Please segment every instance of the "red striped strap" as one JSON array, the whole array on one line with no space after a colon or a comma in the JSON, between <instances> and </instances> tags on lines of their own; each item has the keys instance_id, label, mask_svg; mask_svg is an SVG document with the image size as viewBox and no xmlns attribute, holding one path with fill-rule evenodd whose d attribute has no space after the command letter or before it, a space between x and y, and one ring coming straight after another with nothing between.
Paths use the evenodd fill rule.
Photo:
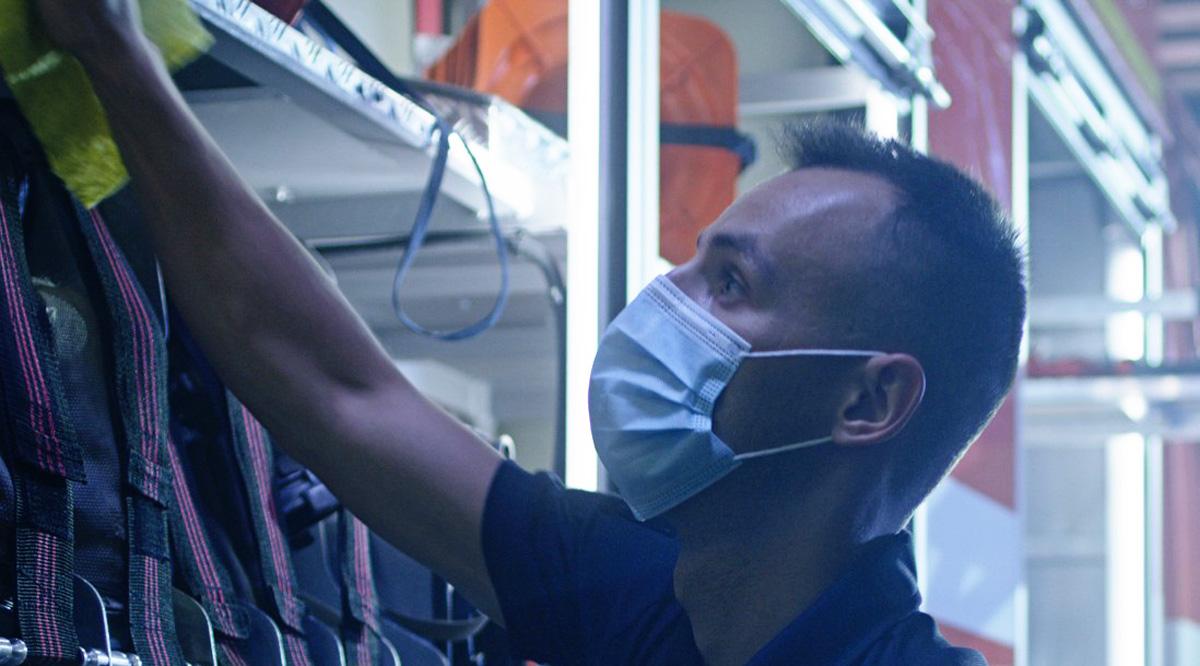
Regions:
<instances>
[{"instance_id":1,"label":"red striped strap","mask_svg":"<svg viewBox=\"0 0 1200 666\"><path fill-rule=\"evenodd\" d=\"M127 449L127 481L131 490L126 499L129 545L129 621L135 652L149 663L182 666L184 661L175 636L172 596L172 567L167 529L167 509L173 486L168 458L167 435L166 351L161 325L127 261L97 211L79 210L80 225L102 285L112 329L118 409Z\"/></svg>"},{"instance_id":2,"label":"red striped strap","mask_svg":"<svg viewBox=\"0 0 1200 666\"><path fill-rule=\"evenodd\" d=\"M342 633L350 666L376 666L380 653L379 634L379 610L370 555L370 533L367 526L347 511L342 510L339 515L338 525L341 547L343 605L347 612L343 620Z\"/></svg>"},{"instance_id":3,"label":"red striped strap","mask_svg":"<svg viewBox=\"0 0 1200 666\"><path fill-rule=\"evenodd\" d=\"M29 664L63 664L78 657L78 642L73 623L73 556L74 546L72 482L83 480L82 462L65 409L46 316L33 287L28 268L17 201L22 184L10 174L0 175L0 311L5 325L0 326L0 378L6 416L14 425L15 442L5 444L15 447L16 459L12 465L16 497L16 602L21 636L29 651Z\"/></svg>"},{"instance_id":4,"label":"red striped strap","mask_svg":"<svg viewBox=\"0 0 1200 666\"><path fill-rule=\"evenodd\" d=\"M312 662L304 640L304 619L306 612L294 586L295 577L289 549L281 528L272 486L273 455L266 431L253 416L232 394L227 392L227 400L234 445L250 505L264 581L268 588L275 606L273 610L284 636L285 649L290 666L309 666Z\"/></svg>"}]
</instances>

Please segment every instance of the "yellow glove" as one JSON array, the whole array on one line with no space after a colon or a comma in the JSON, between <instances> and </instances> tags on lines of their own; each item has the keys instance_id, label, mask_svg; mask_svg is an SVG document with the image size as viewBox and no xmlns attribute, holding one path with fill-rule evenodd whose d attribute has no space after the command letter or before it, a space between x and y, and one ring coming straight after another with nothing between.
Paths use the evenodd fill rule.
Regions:
<instances>
[{"instance_id":1,"label":"yellow glove","mask_svg":"<svg viewBox=\"0 0 1200 666\"><path fill-rule=\"evenodd\" d=\"M84 206L93 207L124 185L128 176L112 137L102 108L81 65L71 56L55 48L46 35L29 0L0 0L0 65L9 88L43 146L51 167ZM211 45L212 38L185 0L139 0L142 22L146 35L158 47L171 71L192 61Z\"/></svg>"}]
</instances>

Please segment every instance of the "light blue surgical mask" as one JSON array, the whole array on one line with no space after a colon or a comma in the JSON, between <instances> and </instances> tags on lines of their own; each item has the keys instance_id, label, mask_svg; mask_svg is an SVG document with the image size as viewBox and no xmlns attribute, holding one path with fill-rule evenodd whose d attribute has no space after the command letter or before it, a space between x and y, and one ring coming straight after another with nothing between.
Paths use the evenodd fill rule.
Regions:
<instances>
[{"instance_id":1,"label":"light blue surgical mask","mask_svg":"<svg viewBox=\"0 0 1200 666\"><path fill-rule=\"evenodd\" d=\"M639 520L647 520L673 508L723 478L747 459L774 455L831 442L831 435L768 449L736 454L712 432L714 404L745 358L807 356L877 356L877 351L810 349L752 352L749 343L685 294L666 276L656 278L613 320L601 338L591 374L589 396L591 428L597 452L614 484Z\"/></svg>"}]
</instances>

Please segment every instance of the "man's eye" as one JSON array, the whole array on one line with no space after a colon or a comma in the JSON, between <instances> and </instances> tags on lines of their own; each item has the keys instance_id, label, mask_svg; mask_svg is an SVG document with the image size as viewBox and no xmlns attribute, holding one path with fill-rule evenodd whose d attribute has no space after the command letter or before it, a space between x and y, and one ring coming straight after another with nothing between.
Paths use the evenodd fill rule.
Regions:
<instances>
[{"instance_id":1,"label":"man's eye","mask_svg":"<svg viewBox=\"0 0 1200 666\"><path fill-rule=\"evenodd\" d=\"M742 295L744 291L741 284L732 272L727 272L722 275L718 284L718 290L721 295Z\"/></svg>"}]
</instances>

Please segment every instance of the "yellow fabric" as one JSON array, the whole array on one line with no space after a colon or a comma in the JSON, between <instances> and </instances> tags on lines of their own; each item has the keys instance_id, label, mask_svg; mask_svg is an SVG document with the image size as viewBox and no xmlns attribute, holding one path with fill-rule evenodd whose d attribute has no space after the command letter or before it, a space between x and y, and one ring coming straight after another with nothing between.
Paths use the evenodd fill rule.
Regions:
<instances>
[{"instance_id":1,"label":"yellow fabric","mask_svg":"<svg viewBox=\"0 0 1200 666\"><path fill-rule=\"evenodd\" d=\"M127 180L128 176L110 132L107 119L78 60L51 46L29 0L0 0L0 64L8 86L43 146L52 169L85 206L92 207L119 189ZM208 48L213 40L185 0L140 0L141 17L147 35L157 46L172 71L190 62Z\"/></svg>"}]
</instances>

